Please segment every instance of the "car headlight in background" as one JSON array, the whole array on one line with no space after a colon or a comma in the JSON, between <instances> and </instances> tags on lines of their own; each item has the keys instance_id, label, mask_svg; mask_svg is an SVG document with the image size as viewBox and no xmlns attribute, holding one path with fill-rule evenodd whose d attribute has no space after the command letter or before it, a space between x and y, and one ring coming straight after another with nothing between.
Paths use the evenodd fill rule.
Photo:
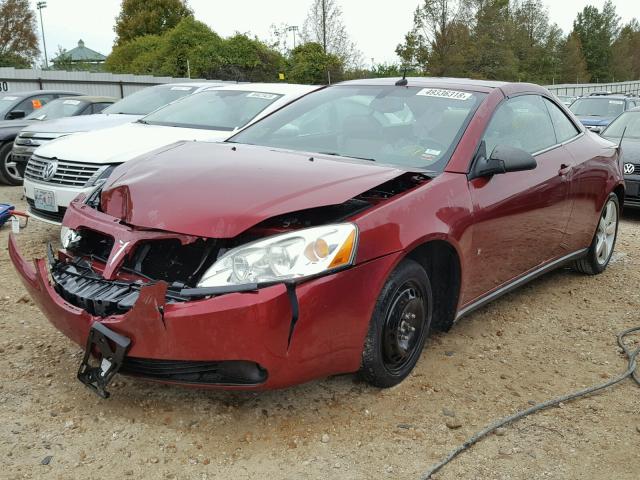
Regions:
<instances>
[{"instance_id":1,"label":"car headlight in background","mask_svg":"<svg viewBox=\"0 0 640 480\"><path fill-rule=\"evenodd\" d=\"M357 227L350 223L343 223L310 228L273 236L231 249L218 259L205 273L199 282L198 287L211 287L274 282L288 280L297 280L330 272L354 264L358 235Z\"/></svg>"},{"instance_id":2,"label":"car headlight in background","mask_svg":"<svg viewBox=\"0 0 640 480\"><path fill-rule=\"evenodd\" d=\"M104 167L103 167L96 172L92 178L88 181L86 186L96 186L105 183L108 178L113 171L118 165L109 165Z\"/></svg>"}]
</instances>

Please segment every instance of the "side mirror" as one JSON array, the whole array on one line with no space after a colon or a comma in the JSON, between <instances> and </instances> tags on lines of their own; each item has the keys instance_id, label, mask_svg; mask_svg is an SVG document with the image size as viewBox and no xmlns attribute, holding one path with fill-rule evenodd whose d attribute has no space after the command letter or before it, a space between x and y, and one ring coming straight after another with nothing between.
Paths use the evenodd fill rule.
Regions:
<instances>
[{"instance_id":1,"label":"side mirror","mask_svg":"<svg viewBox=\"0 0 640 480\"><path fill-rule=\"evenodd\" d=\"M26 114L24 111L18 110L12 110L6 115L6 119L9 120L25 118Z\"/></svg>"},{"instance_id":2,"label":"side mirror","mask_svg":"<svg viewBox=\"0 0 640 480\"><path fill-rule=\"evenodd\" d=\"M472 174L472 178L492 176L493 175L519 171L532 170L537 167L537 163L534 157L524 150L506 145L499 145L495 147L489 158L486 158L486 150L483 142L476 160Z\"/></svg>"}]
</instances>

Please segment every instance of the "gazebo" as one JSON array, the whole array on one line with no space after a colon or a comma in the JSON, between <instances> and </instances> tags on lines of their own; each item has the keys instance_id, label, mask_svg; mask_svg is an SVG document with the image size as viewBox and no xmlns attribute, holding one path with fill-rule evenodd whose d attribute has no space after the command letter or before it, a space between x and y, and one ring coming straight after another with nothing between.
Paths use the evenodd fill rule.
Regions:
<instances>
[{"instance_id":1,"label":"gazebo","mask_svg":"<svg viewBox=\"0 0 640 480\"><path fill-rule=\"evenodd\" d=\"M68 66L83 66L83 69L99 70L106 59L106 56L96 51L86 47L84 42L81 38L78 42L78 46L52 59L52 62L57 69L63 69ZM85 67L89 65L89 69Z\"/></svg>"}]
</instances>

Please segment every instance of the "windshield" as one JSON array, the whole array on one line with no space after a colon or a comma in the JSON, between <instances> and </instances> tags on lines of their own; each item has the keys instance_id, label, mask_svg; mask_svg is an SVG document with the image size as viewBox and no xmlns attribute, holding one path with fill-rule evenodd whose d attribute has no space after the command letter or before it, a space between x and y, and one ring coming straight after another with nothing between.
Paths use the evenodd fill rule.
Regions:
<instances>
[{"instance_id":1,"label":"windshield","mask_svg":"<svg viewBox=\"0 0 640 480\"><path fill-rule=\"evenodd\" d=\"M633 112L626 112L618 117L615 121L612 122L609 126L602 134L603 136L621 138L624 131L624 138L631 138L640 139L640 111Z\"/></svg>"},{"instance_id":2,"label":"windshield","mask_svg":"<svg viewBox=\"0 0 640 480\"><path fill-rule=\"evenodd\" d=\"M592 97L588 98L579 98L570 106L570 110L577 116L590 116L615 117L624 111L625 101L618 99L612 99L604 97Z\"/></svg>"},{"instance_id":3,"label":"windshield","mask_svg":"<svg viewBox=\"0 0 640 480\"><path fill-rule=\"evenodd\" d=\"M171 102L194 92L198 87L162 85L162 86L149 87L134 93L117 102L105 109L102 113L115 114L146 115L155 110Z\"/></svg>"},{"instance_id":4,"label":"windshield","mask_svg":"<svg viewBox=\"0 0 640 480\"><path fill-rule=\"evenodd\" d=\"M11 111L19 97L7 95L7 96L0 97L0 119L4 119L7 113Z\"/></svg>"},{"instance_id":5,"label":"windshield","mask_svg":"<svg viewBox=\"0 0 640 480\"><path fill-rule=\"evenodd\" d=\"M190 128L197 128L230 131L244 126L271 104L283 96L279 94L259 92L248 90L209 90L185 98L154 112L143 119L143 123Z\"/></svg>"},{"instance_id":6,"label":"windshield","mask_svg":"<svg viewBox=\"0 0 640 480\"><path fill-rule=\"evenodd\" d=\"M58 99L52 101L41 108L34 111L24 118L30 120L49 120L66 117L73 116L82 111L87 105L87 103L83 101L72 99Z\"/></svg>"},{"instance_id":7,"label":"windshield","mask_svg":"<svg viewBox=\"0 0 640 480\"><path fill-rule=\"evenodd\" d=\"M327 88L306 96L235 135L230 141L301 151L365 159L405 167L441 171L444 167L471 117L485 95L476 93L432 88L385 86L341 85Z\"/></svg>"}]
</instances>

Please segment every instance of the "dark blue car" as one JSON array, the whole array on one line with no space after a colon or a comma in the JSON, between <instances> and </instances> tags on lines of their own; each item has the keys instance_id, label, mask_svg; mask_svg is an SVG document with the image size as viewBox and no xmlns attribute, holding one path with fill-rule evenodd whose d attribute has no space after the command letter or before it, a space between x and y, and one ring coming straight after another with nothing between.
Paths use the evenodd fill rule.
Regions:
<instances>
[{"instance_id":1,"label":"dark blue car","mask_svg":"<svg viewBox=\"0 0 640 480\"><path fill-rule=\"evenodd\" d=\"M578 98L571 104L570 109L586 128L596 133L600 133L620 114L630 109L640 105L640 99L621 95L612 94L610 95L596 95Z\"/></svg>"}]
</instances>

